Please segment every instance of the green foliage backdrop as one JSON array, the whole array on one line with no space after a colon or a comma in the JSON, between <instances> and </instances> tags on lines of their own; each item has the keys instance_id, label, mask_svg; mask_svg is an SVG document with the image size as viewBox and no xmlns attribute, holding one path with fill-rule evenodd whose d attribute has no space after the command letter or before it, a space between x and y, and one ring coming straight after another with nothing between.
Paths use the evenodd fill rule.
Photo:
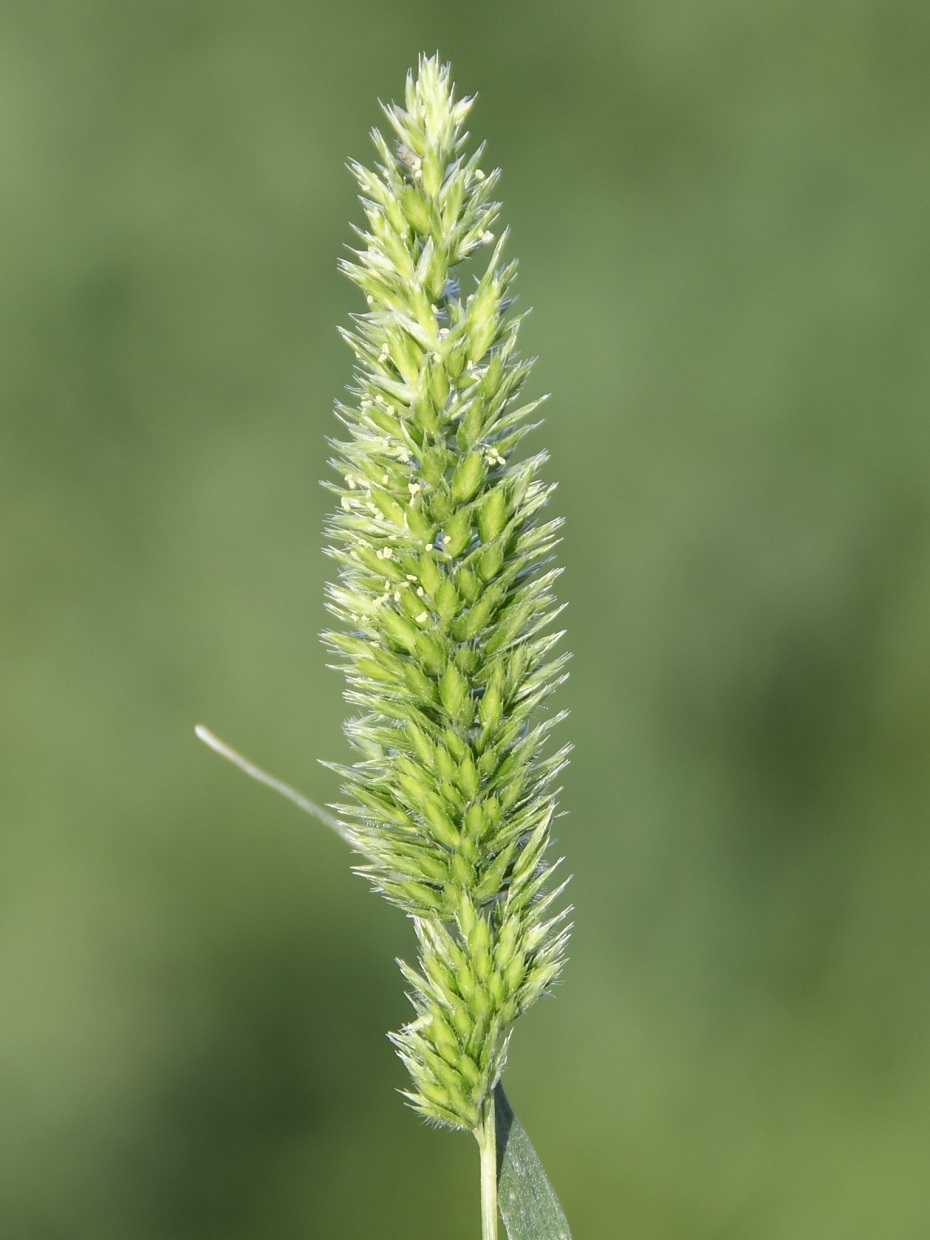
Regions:
<instances>
[{"instance_id":1,"label":"green foliage backdrop","mask_svg":"<svg viewBox=\"0 0 930 1240\"><path fill-rule=\"evenodd\" d=\"M574 675L563 695L576 748L558 834L573 873L577 924L564 983L517 1028L507 1086L580 1237L606 1240L919 1240L928 1219L930 610L930 10L921 0L525 2L457 5L279 0L7 0L0 9L0 830L0 1234L7 1240L255 1240L259 1237L473 1238L478 1232L474 1143L427 1130L398 1100L405 1075L384 1035L408 1015L392 957L411 950L409 926L352 877L340 842L211 758L191 734L200 718L322 801L337 791L316 757L345 758L339 678L324 668L321 534L330 410L352 367L334 329L357 303L335 264L358 212L345 158L368 155L367 130L420 51L439 48L479 103L472 128L488 137L518 255L536 392L553 391L543 434L567 527L563 558Z\"/></svg>"}]
</instances>

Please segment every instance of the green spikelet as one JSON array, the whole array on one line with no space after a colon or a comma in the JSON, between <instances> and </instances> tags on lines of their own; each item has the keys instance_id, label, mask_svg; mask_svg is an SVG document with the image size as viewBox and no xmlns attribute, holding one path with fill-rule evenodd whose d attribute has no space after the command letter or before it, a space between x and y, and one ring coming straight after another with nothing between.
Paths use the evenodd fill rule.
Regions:
<instances>
[{"instance_id":1,"label":"green spikelet","mask_svg":"<svg viewBox=\"0 0 930 1240\"><path fill-rule=\"evenodd\" d=\"M495 240L497 171L481 171L482 148L468 155L463 125L473 101L454 97L448 66L424 57L406 85L405 107L385 107L394 140L372 133L380 161L373 170L353 164L367 220L360 246L341 266L366 296L367 308L343 334L357 359L349 401L336 407L348 436L335 444L339 507L329 525L340 580L328 590L328 606L343 627L324 636L348 677L347 699L357 712L345 725L358 762L339 769L350 804L337 807L374 887L413 918L420 950L417 968L402 964L416 1016L393 1040L412 1078L408 1099L426 1118L476 1131L485 1101L502 1072L512 1024L556 978L568 933L547 854L555 802L554 781L568 751L548 752L548 734L560 716L539 717L538 709L564 677L565 656L556 657L553 551L560 521L542 516L551 488L537 479L544 456L515 457L537 402L520 405L520 392L531 366L516 353L519 318L509 309L515 263L502 260L506 233ZM467 294L460 286L462 263L475 268Z\"/></svg>"}]
</instances>

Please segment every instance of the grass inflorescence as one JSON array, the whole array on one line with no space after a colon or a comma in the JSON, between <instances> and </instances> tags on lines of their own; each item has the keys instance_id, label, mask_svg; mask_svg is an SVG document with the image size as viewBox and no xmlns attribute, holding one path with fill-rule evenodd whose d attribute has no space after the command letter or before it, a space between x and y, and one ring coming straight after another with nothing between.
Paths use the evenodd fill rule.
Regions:
<instances>
[{"instance_id":1,"label":"grass inflorescence","mask_svg":"<svg viewBox=\"0 0 930 1240\"><path fill-rule=\"evenodd\" d=\"M552 751L548 734L562 716L539 711L566 673L553 624L559 610L552 588L560 571L553 562L560 521L545 514L551 490L539 477L545 454L518 454L539 401L523 402L521 393L532 364L516 351L520 318L511 305L516 263L503 259L507 232L498 233L497 171L482 170L483 146L469 152L464 123L474 100L455 96L448 66L425 56L407 80L404 106L385 106L391 140L375 130L376 165L352 164L367 221L342 268L365 295L366 307L343 333L356 358L353 384L337 411L346 432L334 445L338 506L328 525L340 579L328 588L328 606L340 626L324 636L345 672L353 715L345 725L355 764L339 766L347 802L335 807L374 887L413 918L419 950L416 965L401 964L416 1016L391 1038L410 1074L409 1102L430 1121L483 1134L514 1021L551 985L561 969L568 928L548 852L556 795L554 779L567 760L567 747Z\"/></svg>"}]
</instances>

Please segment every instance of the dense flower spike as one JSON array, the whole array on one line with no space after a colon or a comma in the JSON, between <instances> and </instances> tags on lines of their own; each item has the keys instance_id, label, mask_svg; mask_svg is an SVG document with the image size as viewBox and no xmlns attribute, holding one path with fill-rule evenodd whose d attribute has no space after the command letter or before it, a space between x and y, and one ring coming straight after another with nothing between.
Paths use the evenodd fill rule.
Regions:
<instances>
[{"instance_id":1,"label":"dense flower spike","mask_svg":"<svg viewBox=\"0 0 930 1240\"><path fill-rule=\"evenodd\" d=\"M501 1073L512 1023L558 975L568 932L547 854L555 802L554 778L567 760L567 748L549 753L547 738L559 715L539 717L538 709L563 678L566 656L553 656L556 567L551 563L560 521L542 516L551 488L537 479L544 456L515 456L537 402L518 404L530 364L516 353L519 318L509 307L515 264L502 261L506 232L495 239L497 171L481 171L482 147L467 155L463 125L473 101L454 97L448 66L423 57L417 77L408 76L404 108L385 106L394 140L372 133L380 161L373 170L354 164L368 225L343 269L366 295L367 308L343 334L358 359L349 401L336 407L349 437L335 444L339 509L329 523L340 580L328 590L328 606L344 627L324 635L348 677L347 700L359 711L345 726L359 761L340 770L350 803L337 807L374 887L413 917L419 944L418 968L402 965L417 1016L392 1039L413 1080L407 1098L425 1116L440 1123L476 1130L485 1101Z\"/></svg>"}]
</instances>

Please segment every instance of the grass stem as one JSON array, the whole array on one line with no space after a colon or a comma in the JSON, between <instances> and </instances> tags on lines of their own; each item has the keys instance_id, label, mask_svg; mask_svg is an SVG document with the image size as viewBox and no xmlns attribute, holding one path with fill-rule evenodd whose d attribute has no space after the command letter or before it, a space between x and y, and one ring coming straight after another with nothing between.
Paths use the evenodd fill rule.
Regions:
<instances>
[{"instance_id":1,"label":"grass stem","mask_svg":"<svg viewBox=\"0 0 930 1240\"><path fill-rule=\"evenodd\" d=\"M483 1107L482 1123L476 1133L479 1145L480 1158L482 1240L497 1240L498 1235L497 1162L495 1101L493 1090L487 1097Z\"/></svg>"}]
</instances>

